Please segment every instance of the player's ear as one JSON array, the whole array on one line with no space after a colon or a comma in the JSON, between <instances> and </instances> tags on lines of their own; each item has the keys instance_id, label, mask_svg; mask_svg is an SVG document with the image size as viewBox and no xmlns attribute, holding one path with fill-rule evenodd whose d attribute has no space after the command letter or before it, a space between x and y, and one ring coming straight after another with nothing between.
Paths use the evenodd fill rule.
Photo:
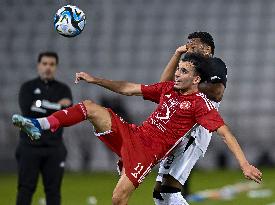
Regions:
<instances>
[{"instance_id":1,"label":"player's ear","mask_svg":"<svg viewBox=\"0 0 275 205\"><path fill-rule=\"evenodd\" d=\"M211 47L210 46L206 46L205 49L205 53L207 53L207 55L211 55Z\"/></svg>"},{"instance_id":2,"label":"player's ear","mask_svg":"<svg viewBox=\"0 0 275 205\"><path fill-rule=\"evenodd\" d=\"M193 80L193 84L199 84L201 80L201 78L198 74L197 76L195 76Z\"/></svg>"}]
</instances>

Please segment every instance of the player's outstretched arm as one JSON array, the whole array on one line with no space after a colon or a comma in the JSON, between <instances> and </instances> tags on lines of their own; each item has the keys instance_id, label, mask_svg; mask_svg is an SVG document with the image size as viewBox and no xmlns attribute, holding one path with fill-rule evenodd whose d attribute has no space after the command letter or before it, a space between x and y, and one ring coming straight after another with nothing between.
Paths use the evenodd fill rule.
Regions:
<instances>
[{"instance_id":1,"label":"player's outstretched arm","mask_svg":"<svg viewBox=\"0 0 275 205\"><path fill-rule=\"evenodd\" d=\"M76 73L75 83L77 84L80 80L87 81L85 82L90 83L98 85L117 93L124 95L131 96L135 95L136 96L141 96L142 94L141 88L141 84L138 84L125 81L114 81L95 77L84 72L78 72L80 73Z\"/></svg>"},{"instance_id":2,"label":"player's outstretched arm","mask_svg":"<svg viewBox=\"0 0 275 205\"><path fill-rule=\"evenodd\" d=\"M182 55L183 54L187 52L186 44L176 49L175 53L174 54L166 66L164 70L161 75L160 80L160 82L169 81L173 80L176 69L178 65L178 63Z\"/></svg>"},{"instance_id":3,"label":"player's outstretched arm","mask_svg":"<svg viewBox=\"0 0 275 205\"><path fill-rule=\"evenodd\" d=\"M255 167L248 162L241 148L233 134L230 131L228 127L229 126L224 125L219 128L218 127L217 133L222 137L224 141L227 145L238 161L241 168L245 177L248 179L253 180L258 183L261 183L262 177L262 173Z\"/></svg>"}]
</instances>

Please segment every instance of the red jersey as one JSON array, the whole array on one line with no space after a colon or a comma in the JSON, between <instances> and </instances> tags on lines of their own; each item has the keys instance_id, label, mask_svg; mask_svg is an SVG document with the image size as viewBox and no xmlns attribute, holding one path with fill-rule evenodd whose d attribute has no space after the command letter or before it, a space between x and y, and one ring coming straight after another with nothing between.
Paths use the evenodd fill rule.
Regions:
<instances>
[{"instance_id":1,"label":"red jersey","mask_svg":"<svg viewBox=\"0 0 275 205\"><path fill-rule=\"evenodd\" d=\"M109 109L112 123L112 127L110 131L105 133L98 133L97 136L113 151L121 158L126 174L136 188L140 184L156 163L165 156L165 155L182 136L183 136L197 123L203 126L211 131L215 130L224 124L222 119L213 105L203 94L198 92L188 95L183 95L174 90L174 82L166 82L152 85L142 85L142 91L144 99L147 99L152 101L158 103L158 107L151 115L140 127L126 122Z\"/></svg>"},{"instance_id":2,"label":"red jersey","mask_svg":"<svg viewBox=\"0 0 275 205\"><path fill-rule=\"evenodd\" d=\"M152 143L160 145L163 149L168 151L177 141L180 138L197 123L203 126L211 132L215 131L225 123L214 106L206 97L203 93L197 92L187 95L181 94L174 89L174 82L165 82L161 83L157 83L152 85L142 85L141 89L144 99L159 103L156 109L142 125L140 128L147 137L145 141L155 147ZM164 155L165 153L160 154Z\"/></svg>"}]
</instances>

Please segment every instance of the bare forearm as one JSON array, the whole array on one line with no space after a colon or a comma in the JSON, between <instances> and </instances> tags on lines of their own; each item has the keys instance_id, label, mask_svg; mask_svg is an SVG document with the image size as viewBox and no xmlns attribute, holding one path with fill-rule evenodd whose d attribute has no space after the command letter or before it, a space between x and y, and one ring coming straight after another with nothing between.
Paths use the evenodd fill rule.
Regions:
<instances>
[{"instance_id":1,"label":"bare forearm","mask_svg":"<svg viewBox=\"0 0 275 205\"><path fill-rule=\"evenodd\" d=\"M126 81L116 81L99 78L95 78L93 82L89 82L95 84L110 90L117 93L124 95L129 95L127 96L135 95L135 93L130 91L132 87L134 89L135 86L137 86L137 84L128 82Z\"/></svg>"},{"instance_id":2,"label":"bare forearm","mask_svg":"<svg viewBox=\"0 0 275 205\"><path fill-rule=\"evenodd\" d=\"M224 126L226 127L222 128L226 131L225 132L219 133L219 130L218 133L222 136L223 140L226 144L230 150L234 155L238 162L241 168L242 167L248 163L248 162L239 144L236 139L233 135L229 130L229 129L225 124Z\"/></svg>"},{"instance_id":3,"label":"bare forearm","mask_svg":"<svg viewBox=\"0 0 275 205\"><path fill-rule=\"evenodd\" d=\"M176 71L177 66L179 61L181 57L181 54L177 52L175 52L175 53L170 60L166 66L164 70L161 75L160 82L168 81L173 80L175 71Z\"/></svg>"},{"instance_id":4,"label":"bare forearm","mask_svg":"<svg viewBox=\"0 0 275 205\"><path fill-rule=\"evenodd\" d=\"M258 183L261 183L262 177L262 173L255 167L248 162L241 148L236 139L230 131L228 127L225 125L224 125L217 129L218 134L222 136L225 142L238 161L241 168L245 177L248 179L253 180Z\"/></svg>"},{"instance_id":5,"label":"bare forearm","mask_svg":"<svg viewBox=\"0 0 275 205\"><path fill-rule=\"evenodd\" d=\"M132 83L125 81L116 81L99 78L84 72L77 72L75 78L75 83L78 84L80 80L81 81L86 81L84 82L95 84L120 94L125 95L132 96L130 95L140 96L142 95L141 86L141 84Z\"/></svg>"},{"instance_id":6,"label":"bare forearm","mask_svg":"<svg viewBox=\"0 0 275 205\"><path fill-rule=\"evenodd\" d=\"M224 137L224 140L227 145L238 161L240 166L242 167L243 165L248 163L248 162L241 148L236 139L233 135L229 136Z\"/></svg>"}]
</instances>

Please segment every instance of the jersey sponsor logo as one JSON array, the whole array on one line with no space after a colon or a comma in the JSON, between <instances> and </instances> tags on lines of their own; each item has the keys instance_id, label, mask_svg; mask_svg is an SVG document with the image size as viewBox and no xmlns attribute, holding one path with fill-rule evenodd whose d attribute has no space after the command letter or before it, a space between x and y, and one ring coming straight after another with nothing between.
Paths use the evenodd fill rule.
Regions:
<instances>
[{"instance_id":1,"label":"jersey sponsor logo","mask_svg":"<svg viewBox=\"0 0 275 205\"><path fill-rule=\"evenodd\" d=\"M165 132L166 128L159 122L152 118L149 120L151 120L151 124L156 125L158 129L162 131L163 132Z\"/></svg>"},{"instance_id":2,"label":"jersey sponsor logo","mask_svg":"<svg viewBox=\"0 0 275 205\"><path fill-rule=\"evenodd\" d=\"M180 105L181 110L182 109L187 110L191 107L191 102L189 101L183 101Z\"/></svg>"},{"instance_id":3,"label":"jersey sponsor logo","mask_svg":"<svg viewBox=\"0 0 275 205\"><path fill-rule=\"evenodd\" d=\"M38 88L36 88L33 93L36 94L41 94L41 90Z\"/></svg>"},{"instance_id":4,"label":"jersey sponsor logo","mask_svg":"<svg viewBox=\"0 0 275 205\"><path fill-rule=\"evenodd\" d=\"M163 104L161 108L161 111L157 113L156 118L163 121L166 124L174 113L176 112L176 105L180 104L179 103L177 99L169 99L167 103L165 101ZM164 114L165 112L165 116Z\"/></svg>"},{"instance_id":5,"label":"jersey sponsor logo","mask_svg":"<svg viewBox=\"0 0 275 205\"><path fill-rule=\"evenodd\" d=\"M164 95L168 98L172 97L171 96L171 94Z\"/></svg>"},{"instance_id":6,"label":"jersey sponsor logo","mask_svg":"<svg viewBox=\"0 0 275 205\"><path fill-rule=\"evenodd\" d=\"M151 123L157 126L157 128L163 132L165 132L166 131L165 124L167 124L170 120L173 115L176 111L177 109L176 107L179 103L180 102L176 99L170 98L168 101L163 103L160 109L156 114L155 118L151 118Z\"/></svg>"},{"instance_id":7,"label":"jersey sponsor logo","mask_svg":"<svg viewBox=\"0 0 275 205\"><path fill-rule=\"evenodd\" d=\"M156 117L157 118L161 120L165 120L169 119L170 115L170 111L168 105L166 103L163 105L166 110L166 112L165 116L159 116L163 114L162 113L158 113Z\"/></svg>"}]
</instances>

